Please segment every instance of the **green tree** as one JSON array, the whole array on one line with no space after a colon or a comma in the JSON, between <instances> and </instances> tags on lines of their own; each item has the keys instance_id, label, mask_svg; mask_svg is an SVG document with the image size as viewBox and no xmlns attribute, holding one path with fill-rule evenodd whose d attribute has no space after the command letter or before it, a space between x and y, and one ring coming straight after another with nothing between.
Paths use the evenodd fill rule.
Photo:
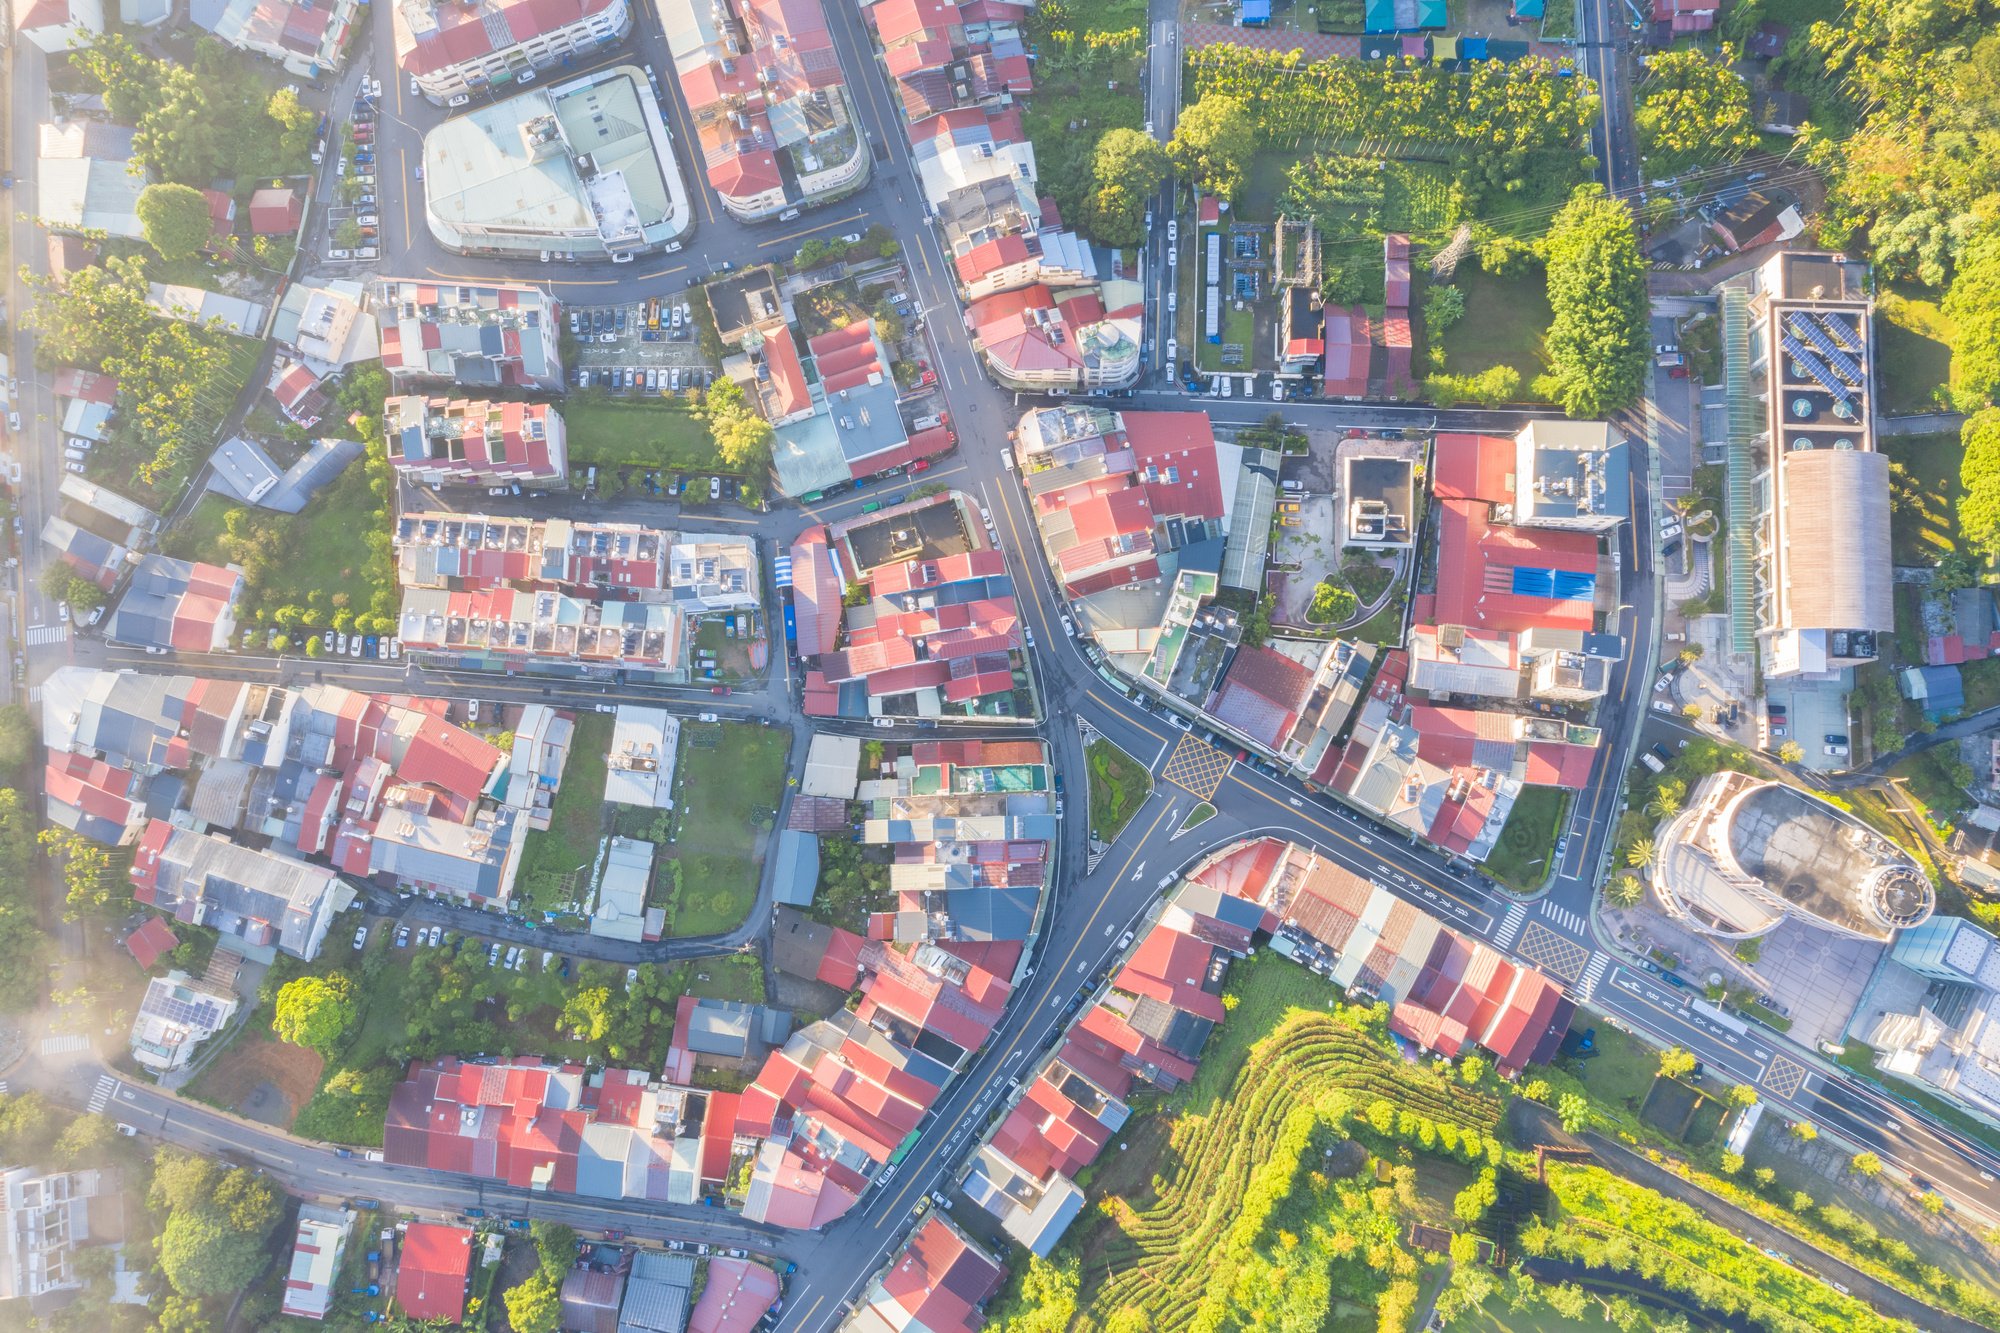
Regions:
<instances>
[{"instance_id":1,"label":"green tree","mask_svg":"<svg viewBox=\"0 0 2000 1333\"><path fill-rule=\"evenodd\" d=\"M1627 853L1627 864L1635 868L1643 868L1651 865L1657 853L1657 846L1652 838L1642 836L1634 841Z\"/></svg>"},{"instance_id":2,"label":"green tree","mask_svg":"<svg viewBox=\"0 0 2000 1333\"><path fill-rule=\"evenodd\" d=\"M1028 1270L1023 1276L1019 1296L1019 1309L995 1324L996 1333L1062 1333L1070 1327L1076 1316L1080 1286L1080 1269L1077 1257L1072 1254L1049 1260L1031 1256Z\"/></svg>"},{"instance_id":3,"label":"green tree","mask_svg":"<svg viewBox=\"0 0 2000 1333\"><path fill-rule=\"evenodd\" d=\"M609 1031L612 1023L609 988L603 985L575 990L563 1007L562 1025L579 1035L580 1039L590 1042L601 1041Z\"/></svg>"},{"instance_id":4,"label":"green tree","mask_svg":"<svg viewBox=\"0 0 2000 1333\"><path fill-rule=\"evenodd\" d=\"M262 1237L232 1229L218 1213L202 1208L176 1209L169 1217L162 1232L158 1256L161 1268L176 1292L191 1298L216 1297L242 1290L255 1280L267 1262Z\"/></svg>"},{"instance_id":5,"label":"green tree","mask_svg":"<svg viewBox=\"0 0 2000 1333\"><path fill-rule=\"evenodd\" d=\"M0 707L0 774L19 773L35 755L36 737L34 721L24 706L15 704Z\"/></svg>"},{"instance_id":6,"label":"green tree","mask_svg":"<svg viewBox=\"0 0 2000 1333\"><path fill-rule=\"evenodd\" d=\"M1316 586L1306 613L1307 621L1316 624L1341 625L1352 617L1359 608L1359 601L1353 592L1330 581L1322 581Z\"/></svg>"},{"instance_id":7,"label":"green tree","mask_svg":"<svg viewBox=\"0 0 2000 1333\"><path fill-rule=\"evenodd\" d=\"M573 1228L567 1225L538 1218L531 1225L531 1234L541 1260L543 1273L557 1283L575 1262L577 1254L577 1236Z\"/></svg>"},{"instance_id":8,"label":"green tree","mask_svg":"<svg viewBox=\"0 0 2000 1333\"><path fill-rule=\"evenodd\" d=\"M1693 1054L1678 1046L1665 1049L1660 1055L1658 1071L1660 1076L1669 1079L1683 1079L1692 1073L1697 1062Z\"/></svg>"},{"instance_id":9,"label":"green tree","mask_svg":"<svg viewBox=\"0 0 2000 1333\"><path fill-rule=\"evenodd\" d=\"M1972 412L1993 403L2000 392L2000 227L1990 223L1968 243L1942 303L1942 311L1953 329L1950 398L1959 411Z\"/></svg>"},{"instance_id":10,"label":"green tree","mask_svg":"<svg viewBox=\"0 0 2000 1333\"><path fill-rule=\"evenodd\" d=\"M206 248L215 237L208 201L200 191L186 185L168 182L148 185L137 198L136 211L146 240L165 260L174 261L189 258Z\"/></svg>"},{"instance_id":11,"label":"green tree","mask_svg":"<svg viewBox=\"0 0 2000 1333\"><path fill-rule=\"evenodd\" d=\"M1849 1163L1849 1168L1852 1172L1865 1178L1873 1178L1880 1175L1883 1168L1880 1158L1872 1152L1863 1152L1853 1156Z\"/></svg>"},{"instance_id":12,"label":"green tree","mask_svg":"<svg viewBox=\"0 0 2000 1333\"><path fill-rule=\"evenodd\" d=\"M65 1164L93 1165L117 1137L114 1123L107 1117L100 1114L85 1114L74 1118L57 1139L54 1149L56 1157Z\"/></svg>"},{"instance_id":13,"label":"green tree","mask_svg":"<svg viewBox=\"0 0 2000 1333\"><path fill-rule=\"evenodd\" d=\"M329 1059L336 1055L359 1015L359 1000L353 982L344 974L336 972L321 976L300 976L286 983L277 994L272 1029L280 1040L306 1047Z\"/></svg>"},{"instance_id":14,"label":"green tree","mask_svg":"<svg viewBox=\"0 0 2000 1333\"><path fill-rule=\"evenodd\" d=\"M20 904L0 902L0 1013L27 1013L42 1001L42 981L48 977L48 957L43 953L46 940L32 913Z\"/></svg>"},{"instance_id":15,"label":"green tree","mask_svg":"<svg viewBox=\"0 0 2000 1333\"><path fill-rule=\"evenodd\" d=\"M1601 417L1634 404L1643 390L1648 356L1649 304L1644 261L1639 251L1631 213L1624 203L1607 197L1598 185L1580 186L1555 216L1541 246L1548 274L1548 293L1554 316L1544 342L1551 369L1537 380L1537 393L1560 404L1571 417Z\"/></svg>"},{"instance_id":16,"label":"green tree","mask_svg":"<svg viewBox=\"0 0 2000 1333\"><path fill-rule=\"evenodd\" d=\"M1629 909L1638 905L1644 899L1644 886L1636 876L1629 874L1620 874L1606 883L1604 890L1605 901L1616 907Z\"/></svg>"},{"instance_id":17,"label":"green tree","mask_svg":"<svg viewBox=\"0 0 2000 1333\"><path fill-rule=\"evenodd\" d=\"M52 562L44 567L40 582L41 591L52 599L69 604L74 612L86 612L104 604L103 592L96 584L82 577L67 565L60 562Z\"/></svg>"},{"instance_id":18,"label":"green tree","mask_svg":"<svg viewBox=\"0 0 2000 1333\"><path fill-rule=\"evenodd\" d=\"M1800 763L1805 756L1802 747L1795 741L1788 739L1781 744L1778 751L1778 757L1781 763L1790 765Z\"/></svg>"},{"instance_id":19,"label":"green tree","mask_svg":"<svg viewBox=\"0 0 2000 1333\"><path fill-rule=\"evenodd\" d=\"M1451 407L1465 402L1484 407L1493 407L1519 399L1521 387L1520 375L1512 366L1496 365L1476 374L1464 375L1440 372L1428 376L1424 381L1424 397L1438 407Z\"/></svg>"},{"instance_id":20,"label":"green tree","mask_svg":"<svg viewBox=\"0 0 2000 1333\"><path fill-rule=\"evenodd\" d=\"M1967 541L1988 563L2000 557L2000 408L1987 407L1968 417L1961 429L1960 479L1963 490L1958 506L1959 523Z\"/></svg>"},{"instance_id":21,"label":"green tree","mask_svg":"<svg viewBox=\"0 0 2000 1333\"><path fill-rule=\"evenodd\" d=\"M1475 1180L1458 1193L1454 1200L1453 1211L1459 1221L1469 1227L1475 1225L1497 1201L1498 1193L1496 1172L1490 1167L1482 1170Z\"/></svg>"},{"instance_id":22,"label":"green tree","mask_svg":"<svg viewBox=\"0 0 2000 1333\"><path fill-rule=\"evenodd\" d=\"M1183 111L1168 151L1174 164L1203 188L1231 200L1240 192L1256 146L1257 130L1248 101L1223 94L1208 94Z\"/></svg>"},{"instance_id":23,"label":"green tree","mask_svg":"<svg viewBox=\"0 0 2000 1333\"><path fill-rule=\"evenodd\" d=\"M1754 1087L1745 1084L1731 1086L1727 1098L1728 1102L1733 1108L1746 1109L1758 1102L1759 1096Z\"/></svg>"},{"instance_id":24,"label":"green tree","mask_svg":"<svg viewBox=\"0 0 2000 1333\"><path fill-rule=\"evenodd\" d=\"M1435 338L1463 318L1465 311L1465 298L1462 290L1452 285L1434 285L1426 291L1423 304L1423 314L1425 329L1428 335Z\"/></svg>"},{"instance_id":25,"label":"green tree","mask_svg":"<svg viewBox=\"0 0 2000 1333\"><path fill-rule=\"evenodd\" d=\"M1756 147L1759 138L1752 122L1749 85L1735 71L1736 52L1725 42L1714 57L1692 45L1649 56L1645 76L1639 81L1634 119L1640 137L1641 153L1665 160L1648 163L1649 173L1668 175L1690 161L1733 158Z\"/></svg>"},{"instance_id":26,"label":"green tree","mask_svg":"<svg viewBox=\"0 0 2000 1333\"><path fill-rule=\"evenodd\" d=\"M1100 138L1092 158L1093 191L1090 201L1088 228L1096 239L1108 245L1129 246L1142 241L1147 204L1157 192L1169 169L1168 153L1152 136L1130 128L1113 128Z\"/></svg>"},{"instance_id":27,"label":"green tree","mask_svg":"<svg viewBox=\"0 0 2000 1333\"><path fill-rule=\"evenodd\" d=\"M1811 1142L1818 1137L1818 1131L1812 1122L1801 1119L1791 1123L1791 1133L1803 1143Z\"/></svg>"},{"instance_id":28,"label":"green tree","mask_svg":"<svg viewBox=\"0 0 2000 1333\"><path fill-rule=\"evenodd\" d=\"M1591 1111L1587 1099L1578 1093L1568 1092L1561 1095L1557 1105L1558 1114L1564 1130L1571 1133L1578 1133L1591 1122Z\"/></svg>"},{"instance_id":29,"label":"green tree","mask_svg":"<svg viewBox=\"0 0 2000 1333\"><path fill-rule=\"evenodd\" d=\"M712 386L696 415L705 421L720 457L729 468L739 471L753 471L767 461L773 435L772 426L751 408L740 386L733 381L723 380Z\"/></svg>"},{"instance_id":30,"label":"green tree","mask_svg":"<svg viewBox=\"0 0 2000 1333\"><path fill-rule=\"evenodd\" d=\"M39 835L40 844L49 857L59 864L65 888L64 920L75 921L87 914L98 913L129 903L129 890L126 884L111 871L109 850L92 840L59 828L45 828Z\"/></svg>"},{"instance_id":31,"label":"green tree","mask_svg":"<svg viewBox=\"0 0 2000 1333\"><path fill-rule=\"evenodd\" d=\"M1489 1063L1482 1057L1475 1055L1468 1055L1462 1059L1459 1071L1461 1082L1468 1086L1476 1086L1486 1075Z\"/></svg>"},{"instance_id":32,"label":"green tree","mask_svg":"<svg viewBox=\"0 0 2000 1333\"><path fill-rule=\"evenodd\" d=\"M556 1282L545 1272L539 1272L507 1290L504 1300L509 1324L514 1333L556 1333L561 1324L560 1296Z\"/></svg>"},{"instance_id":33,"label":"green tree","mask_svg":"<svg viewBox=\"0 0 2000 1333\"><path fill-rule=\"evenodd\" d=\"M1929 1214L1938 1215L1944 1211L1947 1202L1941 1194L1933 1190L1925 1190L1920 1198L1920 1204Z\"/></svg>"}]
</instances>

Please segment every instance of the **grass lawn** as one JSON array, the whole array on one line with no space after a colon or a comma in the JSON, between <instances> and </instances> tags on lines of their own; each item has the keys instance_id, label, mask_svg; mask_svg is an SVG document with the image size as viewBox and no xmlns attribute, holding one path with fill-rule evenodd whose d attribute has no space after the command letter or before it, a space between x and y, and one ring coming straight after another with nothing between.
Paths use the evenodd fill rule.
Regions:
<instances>
[{"instance_id":1,"label":"grass lawn","mask_svg":"<svg viewBox=\"0 0 2000 1333\"><path fill-rule=\"evenodd\" d=\"M1056 200L1065 217L1081 217L1091 186L1095 150L1103 133L1116 128L1142 129L1145 119L1136 55L1083 57L1070 50L1051 60L1057 45L1040 16L1031 14L1027 27L1029 43L1043 50L1045 62L1037 71L1035 94L1024 106L1023 126L1034 148L1038 179ZM1092 27L1106 20L1094 12L1105 7L1094 3L1073 7ZM1117 26L1144 28L1143 12L1134 20ZM1130 0L1116 0L1118 9L1129 8Z\"/></svg>"},{"instance_id":2,"label":"grass lawn","mask_svg":"<svg viewBox=\"0 0 2000 1333\"><path fill-rule=\"evenodd\" d=\"M1342 577L1363 606L1370 604L1386 590L1393 577L1393 571L1366 555L1354 555L1345 560L1342 569Z\"/></svg>"},{"instance_id":3,"label":"grass lawn","mask_svg":"<svg viewBox=\"0 0 2000 1333\"><path fill-rule=\"evenodd\" d=\"M1617 1327L1601 1316L1601 1307L1594 1304L1588 1307L1584 1319L1570 1319L1542 1306L1519 1312L1508 1311L1504 1299L1495 1298L1486 1306L1465 1315L1446 1326L1448 1333L1607 1333Z\"/></svg>"},{"instance_id":4,"label":"grass lawn","mask_svg":"<svg viewBox=\"0 0 2000 1333\"><path fill-rule=\"evenodd\" d=\"M1881 447L1892 463L1901 467L1905 484L1892 487L1892 559L1899 564L1932 564L1947 552L1963 546L1957 513L1962 493L1958 472L1964 448L1956 431L1930 435L1881 437Z\"/></svg>"},{"instance_id":5,"label":"grass lawn","mask_svg":"<svg viewBox=\"0 0 2000 1333\"><path fill-rule=\"evenodd\" d=\"M1216 807L1211 803L1204 801L1192 807L1182 822L1177 831L1183 833L1193 829L1206 822L1218 813Z\"/></svg>"},{"instance_id":6,"label":"grass lawn","mask_svg":"<svg viewBox=\"0 0 2000 1333\"><path fill-rule=\"evenodd\" d=\"M715 471L719 460L706 427L681 399L624 401L590 391L570 394L563 406L571 468L620 465L699 471Z\"/></svg>"},{"instance_id":7,"label":"grass lawn","mask_svg":"<svg viewBox=\"0 0 2000 1333\"><path fill-rule=\"evenodd\" d=\"M1963 682L1967 714L1975 713L2000 705L2000 659L1988 658L1965 663L1960 668Z\"/></svg>"},{"instance_id":8,"label":"grass lawn","mask_svg":"<svg viewBox=\"0 0 2000 1333\"><path fill-rule=\"evenodd\" d=\"M1950 380L1952 323L1943 316L1936 301L1924 296L1924 289L1891 285L1880 294L1877 309L1879 383L1883 386L1880 410L1890 415L1918 414L1938 410L1935 393Z\"/></svg>"},{"instance_id":9,"label":"grass lawn","mask_svg":"<svg viewBox=\"0 0 2000 1333\"><path fill-rule=\"evenodd\" d=\"M1485 866L1500 881L1525 893L1537 889L1550 872L1554 843L1572 794L1559 788L1533 786L1525 788L1514 806L1497 843Z\"/></svg>"},{"instance_id":10,"label":"grass lawn","mask_svg":"<svg viewBox=\"0 0 2000 1333\"><path fill-rule=\"evenodd\" d=\"M221 564L232 562L222 537L231 510L247 509L255 527L277 534L285 555L311 553L312 559L271 559L258 587L252 590L255 605L273 609L288 605L321 607L316 623L324 624L334 608L342 604L358 612L367 612L385 590L393 598L394 571L388 555L389 519L384 503L372 491L364 464L358 458L295 516L246 507L212 494L201 499L185 521L169 533L161 548L169 555Z\"/></svg>"},{"instance_id":11,"label":"grass lawn","mask_svg":"<svg viewBox=\"0 0 2000 1333\"><path fill-rule=\"evenodd\" d=\"M1510 365L1520 374L1522 397L1531 397L1531 383L1545 368L1541 353L1542 341L1552 317L1543 276L1537 268L1520 275L1498 278L1486 274L1477 264L1461 265L1454 282L1465 294L1465 317L1432 341L1433 365L1441 358L1444 369L1455 374L1475 374L1500 364Z\"/></svg>"},{"instance_id":12,"label":"grass lawn","mask_svg":"<svg viewBox=\"0 0 2000 1333\"><path fill-rule=\"evenodd\" d=\"M1580 1080L1592 1096L1609 1104L1623 1107L1635 1116L1653 1083L1658 1069L1659 1052L1639 1040L1604 1023L1594 1023L1585 1017L1571 1025L1578 1030L1595 1027L1596 1057L1580 1063Z\"/></svg>"},{"instance_id":13,"label":"grass lawn","mask_svg":"<svg viewBox=\"0 0 2000 1333\"><path fill-rule=\"evenodd\" d=\"M664 902L667 936L705 935L727 930L744 921L755 901L763 861L757 840L771 828L782 793L790 737L787 731L738 723L683 724L676 780L675 841L658 849L668 886Z\"/></svg>"},{"instance_id":14,"label":"grass lawn","mask_svg":"<svg viewBox=\"0 0 2000 1333\"><path fill-rule=\"evenodd\" d=\"M1090 815L1093 834L1100 841L1108 843L1117 838L1152 791L1151 775L1124 751L1106 739L1100 738L1089 745L1086 753L1090 774Z\"/></svg>"},{"instance_id":15,"label":"grass lawn","mask_svg":"<svg viewBox=\"0 0 2000 1333\"><path fill-rule=\"evenodd\" d=\"M1361 624L1345 632L1345 636L1360 641L1393 646L1401 643L1403 608L1393 599L1380 610Z\"/></svg>"},{"instance_id":16,"label":"grass lawn","mask_svg":"<svg viewBox=\"0 0 2000 1333\"><path fill-rule=\"evenodd\" d=\"M584 886L582 882L572 883L570 877L581 868L586 872L595 857L603 825L604 789L614 716L592 712L579 715L571 749L554 803L549 829L529 832L514 897L529 910L553 911L575 898Z\"/></svg>"}]
</instances>

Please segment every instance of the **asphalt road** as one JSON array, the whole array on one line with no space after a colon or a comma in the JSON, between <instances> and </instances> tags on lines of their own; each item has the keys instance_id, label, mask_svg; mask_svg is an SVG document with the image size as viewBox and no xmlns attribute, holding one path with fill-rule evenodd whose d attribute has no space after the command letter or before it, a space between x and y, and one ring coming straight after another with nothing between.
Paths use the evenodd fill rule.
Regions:
<instances>
[{"instance_id":1,"label":"asphalt road","mask_svg":"<svg viewBox=\"0 0 2000 1333\"><path fill-rule=\"evenodd\" d=\"M1605 744L1589 783L1578 793L1564 857L1550 891L1530 904L1501 895L1479 876L1291 783L1232 765L1211 793L1194 793L1160 774L1175 746L1201 743L1112 690L1064 632L1022 494L999 462L1005 435L1025 404L991 385L967 337L936 236L922 222L900 121L855 13L833 4L827 13L862 124L888 151L857 201L806 215L806 231L740 226L721 216L703 182L689 180L704 220L685 253L631 266L556 265L530 275L438 252L416 218L383 209L392 274L543 280L572 301L615 286L620 300L674 291L730 260L794 246L807 236L882 221L905 246L916 299L928 314L944 396L961 436L960 453L927 475L973 494L993 512L1026 619L1042 647L1036 663L1048 713L1043 729L1064 772L1083 773L1078 721L1109 737L1155 771L1156 793L1097 867L1087 870L1082 827L1070 820L1056 852L1055 889L1031 972L988 1046L938 1102L912 1155L824 1235L772 1234L716 1211L537 1197L450 1175L354 1161L136 1085L116 1093L124 1120L171 1142L250 1157L303 1193L378 1198L419 1208L512 1207L581 1225L744 1245L798 1263L781 1327L829 1329L907 1230L915 1200L950 1181L1002 1104L1007 1082L1053 1040L1180 869L1204 850L1258 832L1305 842L1473 935L1562 979L1573 996L1650 1039L1685 1046L1721 1075L1756 1085L1766 1102L1875 1152L1966 1206L1992 1197L1979 1171L2000 1169L1990 1155L1770 1032L1735 1028L1692 1007L1685 992L1614 957L1591 932L1592 896L1631 740L1647 701L1645 664L1654 640L1650 494L1644 468L1633 469L1633 522L1621 535L1621 628L1629 647L1604 710ZM718 699L703 692L424 669L423 665L236 657L149 657L86 640L75 646L77 661L293 682L308 681L586 707L614 696L800 728L786 683ZM1287 403L1286 418L1314 426L1509 429L1524 414ZM1586 56L1607 86L1606 171L1621 188L1634 176L1620 64L1588 44L1619 26L1608 0L1586 0ZM443 116L385 73L380 157L398 163L408 190L418 135ZM87 1106L104 1074L94 1066L35 1061L17 1078ZM866 497L849 495L805 515L789 510L748 519L762 537L783 542L807 521L846 515ZM641 12L634 42L606 59L671 68L651 13ZM1159 61L1148 81L1156 134L1167 134L1175 85ZM1270 412L1262 402L1203 402L1217 426L1252 424ZM1198 839L1173 836L1202 794L1218 808ZM1187 407L1180 394L1147 392L1127 401L1134 407ZM686 143L685 111L671 82L665 84L677 138ZM694 952L736 947L733 936L674 946ZM17 252L39 263L39 246L16 225ZM450 910L413 902L400 908L421 921ZM1157 0L1156 40L1171 7ZM37 505L45 487L29 485L25 504ZM536 931L531 939L550 948L560 936ZM32 79L39 56L15 60ZM68 654L39 654L38 671ZM494 920L484 934L519 928Z\"/></svg>"}]
</instances>

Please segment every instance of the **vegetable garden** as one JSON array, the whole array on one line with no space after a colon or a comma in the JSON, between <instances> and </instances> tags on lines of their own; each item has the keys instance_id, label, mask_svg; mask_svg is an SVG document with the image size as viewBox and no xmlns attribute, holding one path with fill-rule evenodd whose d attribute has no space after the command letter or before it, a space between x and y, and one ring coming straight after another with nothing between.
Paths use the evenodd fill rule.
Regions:
<instances>
[{"instance_id":1,"label":"vegetable garden","mask_svg":"<svg viewBox=\"0 0 2000 1333\"><path fill-rule=\"evenodd\" d=\"M1391 1215L1337 1243L1338 1213L1371 1211L1366 1189L1335 1208L1342 1188L1303 1167L1309 1150L1357 1133L1479 1163L1499 1161L1499 1099L1421 1066L1405 1065L1362 1011L1293 1009L1248 1052L1230 1087L1203 1111L1182 1116L1173 1129L1173 1174L1155 1177L1151 1199L1106 1198L1100 1205L1104 1218L1080 1247L1088 1256L1081 1328L1129 1327L1137 1317L1150 1329L1245 1327L1261 1318L1252 1307L1281 1295L1255 1276L1269 1273L1271 1247L1288 1252L1301 1243L1296 1230L1267 1235L1273 1216L1311 1216L1334 1228L1312 1243L1331 1246L1317 1282L1322 1316L1332 1300L1346 1298L1375 1306L1389 1270L1416 1266L1391 1262L1400 1222ZM1317 1205L1297 1202L1301 1185ZM1301 1278L1312 1265L1296 1264Z\"/></svg>"}]
</instances>

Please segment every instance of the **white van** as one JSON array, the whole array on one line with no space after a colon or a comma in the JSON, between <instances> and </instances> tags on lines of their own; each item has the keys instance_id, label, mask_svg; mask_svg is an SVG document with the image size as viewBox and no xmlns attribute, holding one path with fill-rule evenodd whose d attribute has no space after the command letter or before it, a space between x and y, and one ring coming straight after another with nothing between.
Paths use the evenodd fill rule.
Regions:
<instances>
[{"instance_id":1,"label":"white van","mask_svg":"<svg viewBox=\"0 0 2000 1333\"><path fill-rule=\"evenodd\" d=\"M789 221L798 219L801 215L801 210L795 207L784 210L778 216L779 221Z\"/></svg>"},{"instance_id":2,"label":"white van","mask_svg":"<svg viewBox=\"0 0 2000 1333\"><path fill-rule=\"evenodd\" d=\"M76 462L82 462L86 461L88 456L85 451L72 447L65 448L65 457L70 460Z\"/></svg>"}]
</instances>

